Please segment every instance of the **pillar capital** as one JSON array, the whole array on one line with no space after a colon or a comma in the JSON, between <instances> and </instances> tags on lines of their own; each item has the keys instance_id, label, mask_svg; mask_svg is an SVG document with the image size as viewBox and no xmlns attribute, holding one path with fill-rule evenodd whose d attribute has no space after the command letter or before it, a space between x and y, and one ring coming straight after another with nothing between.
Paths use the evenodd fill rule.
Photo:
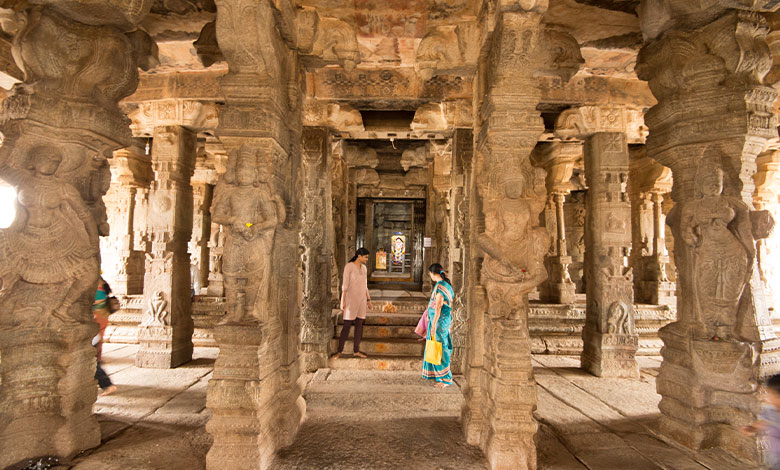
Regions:
<instances>
[{"instance_id":1,"label":"pillar capital","mask_svg":"<svg viewBox=\"0 0 780 470\"><path fill-rule=\"evenodd\" d=\"M113 157L110 162L111 166L112 180L126 186L140 188L148 188L153 178L150 156L146 155L145 150L138 144L115 151Z\"/></svg>"},{"instance_id":2,"label":"pillar capital","mask_svg":"<svg viewBox=\"0 0 780 470\"><path fill-rule=\"evenodd\" d=\"M158 127L171 126L182 126L196 131L204 129L214 129L218 126L219 109L216 103L184 99L166 99L139 103L137 110L128 115L132 121L131 128L135 137L150 137L154 135L154 129Z\"/></svg>"},{"instance_id":3,"label":"pillar capital","mask_svg":"<svg viewBox=\"0 0 780 470\"><path fill-rule=\"evenodd\" d=\"M672 173L671 169L662 165L655 160L647 156L646 148L642 147L630 150L630 166L629 177L630 185L635 193L658 193L663 194L671 192L672 188Z\"/></svg>"},{"instance_id":4,"label":"pillar capital","mask_svg":"<svg viewBox=\"0 0 780 470\"><path fill-rule=\"evenodd\" d=\"M556 122L554 133L556 137L563 139L583 139L593 134L605 132L617 132L626 133L629 143L644 143L647 135L647 129L644 123L644 113L639 109L616 105L600 105L598 106L584 106L568 109L562 112Z\"/></svg>"},{"instance_id":5,"label":"pillar capital","mask_svg":"<svg viewBox=\"0 0 780 470\"><path fill-rule=\"evenodd\" d=\"M532 165L546 169L547 175L545 181L548 193L553 194L557 193L564 194L568 194L573 188L571 181L574 169L583 165L584 150L582 142L551 142L551 143L539 143L531 155Z\"/></svg>"}]
</instances>

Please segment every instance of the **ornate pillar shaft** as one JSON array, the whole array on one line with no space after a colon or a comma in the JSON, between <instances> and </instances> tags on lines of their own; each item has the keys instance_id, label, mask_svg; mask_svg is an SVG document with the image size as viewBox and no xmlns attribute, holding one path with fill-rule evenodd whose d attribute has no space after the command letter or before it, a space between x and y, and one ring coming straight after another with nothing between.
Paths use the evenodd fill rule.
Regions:
<instances>
[{"instance_id":1,"label":"ornate pillar shaft","mask_svg":"<svg viewBox=\"0 0 780 470\"><path fill-rule=\"evenodd\" d=\"M139 244L136 239L139 233L136 223L137 218L137 204L139 200L139 191L149 186L152 178L151 163L141 148L136 146L114 152L111 162L112 182L105 199L111 229L110 236L101 239L101 264L104 278L109 284L116 295L137 295L143 293L143 288L145 253L136 249Z\"/></svg>"},{"instance_id":2,"label":"ornate pillar shaft","mask_svg":"<svg viewBox=\"0 0 780 470\"><path fill-rule=\"evenodd\" d=\"M647 156L645 148L641 146L640 150L631 150L629 181L632 209L632 245L631 264L634 273L635 295L637 303L664 305L676 308L676 285L667 277L667 266L670 261L665 242L665 216L663 212L663 194L670 192L672 187L672 175L670 170Z\"/></svg>"},{"instance_id":3,"label":"ornate pillar shaft","mask_svg":"<svg viewBox=\"0 0 780 470\"><path fill-rule=\"evenodd\" d=\"M235 469L262 470L268 467L276 450L291 443L305 409L298 383L301 315L300 252L301 123L300 70L299 58L290 41L296 34L288 28L294 24L293 9L281 8L267 0L216 0L217 11L216 31L220 48L230 69L220 82L226 105L221 106L217 133L228 154L227 172L217 181L211 219L221 225L225 237L222 264L225 287L227 314L214 331L220 351L207 394L207 406L214 412L206 427L214 440L206 461L207 470Z\"/></svg>"},{"instance_id":4,"label":"ornate pillar shaft","mask_svg":"<svg viewBox=\"0 0 780 470\"><path fill-rule=\"evenodd\" d=\"M545 202L544 171L532 166L529 157L544 127L537 107L541 96L535 76L562 57L570 61L557 65L557 71L564 75L576 72L582 60L576 42L566 35L545 30L541 20L546 4L532 2L528 11L499 11L486 57L480 64L483 81L476 88L483 91L473 106L480 113L476 116L474 181L479 200L472 213L472 220L476 219L472 240L478 250L471 250L476 262L470 268L480 270L469 286L471 313L482 320L472 322L470 331L472 354L483 356L478 361L472 357L466 371L467 383L463 422L468 441L481 446L493 470L533 469L536 465L534 437L538 426L532 415L536 402L536 391L530 357L530 337L528 331L528 294L548 277L543 261L551 242L547 230L537 225ZM567 53L551 55L547 45L557 43Z\"/></svg>"},{"instance_id":5,"label":"ornate pillar shaft","mask_svg":"<svg viewBox=\"0 0 780 470\"><path fill-rule=\"evenodd\" d=\"M766 41L768 29L765 19L758 13L709 6L700 12L689 11L690 2L670 2L666 5L674 21L659 25L643 14L640 18L647 42L639 54L637 69L638 76L647 81L658 102L645 116L650 132L647 142L647 155L673 171L672 198L675 204L668 218L675 240L674 252L679 284L678 320L661 329L663 363L657 381L661 409L660 432L691 448L700 449L716 446L753 461L762 460L759 439L741 434L738 428L753 421L759 409L758 380L778 372L780 345L774 333L764 297L757 261L757 241L767 236L773 223L770 213L753 209L755 159L768 140L777 136L777 123L772 109L778 93L764 80L773 63ZM676 16L682 9L689 15Z\"/></svg>"},{"instance_id":6,"label":"ornate pillar shaft","mask_svg":"<svg viewBox=\"0 0 780 470\"><path fill-rule=\"evenodd\" d=\"M473 129L455 129L452 138L452 171L450 176L451 188L451 211L450 224L452 233L450 237L448 273L456 291L452 311L454 322L451 330L454 350L451 357L451 368L455 374L462 374L466 368L468 360L466 356L469 328L469 315L466 303L467 298L466 281L466 258L469 252L469 225L471 221L469 216L471 168L474 150Z\"/></svg>"},{"instance_id":7,"label":"ornate pillar shaft","mask_svg":"<svg viewBox=\"0 0 780 470\"><path fill-rule=\"evenodd\" d=\"M191 273L198 276L198 280L191 279L192 285L202 288L208 286L210 259L210 245L212 225L210 211L213 193L213 186L205 182L193 179L192 183L193 189L193 226L192 233L188 248L190 255L190 264L196 269L191 269ZM200 290L196 290L194 295L200 295Z\"/></svg>"},{"instance_id":8,"label":"ornate pillar shaft","mask_svg":"<svg viewBox=\"0 0 780 470\"><path fill-rule=\"evenodd\" d=\"M599 132L587 138L586 145L585 172L588 184L585 242L585 264L587 284L586 324L583 330L583 352L581 356L581 367L594 375L605 377L620 377L639 378L639 372L635 357L638 341L634 320L633 276L627 261L631 244L631 208L627 192L629 162L626 134L617 132Z\"/></svg>"},{"instance_id":9,"label":"ornate pillar shaft","mask_svg":"<svg viewBox=\"0 0 780 470\"><path fill-rule=\"evenodd\" d=\"M25 460L45 456L57 457L65 466L71 457L100 443L100 428L92 412L97 390L94 379L96 361L91 339L97 332L91 310L100 270L99 235L109 235L103 196L109 188L110 172L107 160L115 150L131 144L128 122L116 103L137 87L137 59L140 55L124 32L130 29L149 11L150 2L136 2L132 7L108 0L98 12L81 1L74 0L64 7L58 2L35 2L39 5L16 11L3 26L14 33L14 58L25 72L24 83L15 86L0 108L0 129L4 137L0 152L0 177L16 188L21 208L12 227L0 231L0 406L0 468L13 467Z\"/></svg>"},{"instance_id":10,"label":"ornate pillar shaft","mask_svg":"<svg viewBox=\"0 0 780 470\"><path fill-rule=\"evenodd\" d=\"M306 372L313 372L320 368L327 367L329 354L328 346L333 334L333 327L331 319L331 295L330 290L331 278L332 242L329 238L333 230L332 221L330 183L323 175L331 175L329 154L331 147L328 129L320 127L304 127L303 132L303 194L304 202L301 237L301 242L304 248L303 261L304 274L301 336L302 358Z\"/></svg>"},{"instance_id":11,"label":"ornate pillar shaft","mask_svg":"<svg viewBox=\"0 0 780 470\"><path fill-rule=\"evenodd\" d=\"M151 244L151 251L147 255L144 285L143 315L139 330L139 349L136 355L136 367L172 368L190 361L192 357L192 334L190 260L188 245L192 232L193 197L190 180L194 170L196 134L180 126L167 126L155 128L152 150L152 166L155 176L149 195L149 211L147 217L147 231Z\"/></svg>"}]
</instances>

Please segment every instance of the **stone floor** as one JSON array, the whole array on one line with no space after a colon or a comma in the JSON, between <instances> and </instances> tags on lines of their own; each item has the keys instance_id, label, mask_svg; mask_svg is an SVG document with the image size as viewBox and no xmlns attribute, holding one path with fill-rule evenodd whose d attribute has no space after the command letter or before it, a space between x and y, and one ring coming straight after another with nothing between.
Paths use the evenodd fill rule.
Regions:
<instances>
[{"instance_id":1,"label":"stone floor","mask_svg":"<svg viewBox=\"0 0 780 470\"><path fill-rule=\"evenodd\" d=\"M294 444L278 453L272 470L455 470L485 470L489 467L478 449L464 443L457 415L462 402L458 387L437 391L417 377L416 372L392 371L323 370L311 376L306 392L308 413ZM653 469L676 470L743 470L751 468L717 451L694 454L661 441L653 435L658 417L655 383L660 358L641 357L641 380L599 379L578 370L578 358L559 356L534 356L534 364L538 388L538 457L540 470ZM205 395L217 349L197 348L194 362L174 370L144 370L133 367L134 345L105 345L105 368L119 388L117 394L100 398L95 406L103 431L103 445L75 459L73 470L204 470L205 455L212 441L203 428L209 414L205 407Z\"/></svg>"}]
</instances>

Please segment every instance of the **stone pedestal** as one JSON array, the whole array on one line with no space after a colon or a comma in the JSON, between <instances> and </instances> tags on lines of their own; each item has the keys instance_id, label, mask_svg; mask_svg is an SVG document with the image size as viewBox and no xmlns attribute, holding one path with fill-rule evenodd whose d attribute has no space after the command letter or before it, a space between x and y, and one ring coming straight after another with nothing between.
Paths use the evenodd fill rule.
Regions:
<instances>
[{"instance_id":1,"label":"stone pedestal","mask_svg":"<svg viewBox=\"0 0 780 470\"><path fill-rule=\"evenodd\" d=\"M0 468L11 468L28 459L51 456L66 464L73 456L100 444L100 426L91 410L96 398L95 351L90 342L98 329L90 312L100 271L99 235L109 235L103 196L109 188L110 174L107 158L116 150L132 143L127 121L116 103L134 91L138 78L136 59L141 56L123 32L140 21L150 2L138 2L131 6L112 1L88 15L91 2L76 0L57 13L47 1L28 8L27 2L4 6L20 11L10 12L6 26L14 31L14 58L25 71L24 83L15 86L1 104L0 123L3 139L0 149L0 178L17 189L20 207L13 230L0 230L0 422Z\"/></svg>"},{"instance_id":2,"label":"stone pedestal","mask_svg":"<svg viewBox=\"0 0 780 470\"><path fill-rule=\"evenodd\" d=\"M192 357L192 335L190 261L187 249L192 230L193 201L190 180L193 174L196 137L194 133L180 126L168 126L155 129L152 151L152 162L155 178L150 191L147 230L152 245L151 253L147 254L142 321L139 330L139 349L136 355L136 367L171 368L190 361Z\"/></svg>"},{"instance_id":3,"label":"stone pedestal","mask_svg":"<svg viewBox=\"0 0 780 470\"><path fill-rule=\"evenodd\" d=\"M304 248L303 259L304 272L301 341L303 369L308 372L313 372L320 368L327 367L329 353L328 346L333 335L333 325L331 319L330 287L331 279L332 242L329 238L332 232L331 196L328 181L322 176L330 174L329 152L331 148L328 129L319 127L306 127L303 131L303 215L301 237L301 242Z\"/></svg>"},{"instance_id":4,"label":"stone pedestal","mask_svg":"<svg viewBox=\"0 0 780 470\"><path fill-rule=\"evenodd\" d=\"M674 233L675 262L678 272L678 320L661 330L663 363L656 383L661 399L660 431L694 450L718 447L755 462L762 460L760 439L739 433L739 427L753 422L760 407L758 384L762 378L778 373L780 345L772 327L763 292L757 261L757 242L768 235L772 222L769 212L753 210L754 174L757 156L768 139L777 137L777 123L772 111L778 93L763 80L772 62L766 39L768 28L763 17L757 13L708 6L706 11L688 11L689 3L670 3L670 14L685 8L686 23L653 24L645 15L641 18L647 42L640 53L637 68L638 77L648 81L658 103L644 117L651 132L647 141L647 155L672 170L674 207L667 220ZM667 81L667 77L678 77L684 72L687 79ZM691 63L708 64L704 67L687 68ZM747 53L754 60L742 62Z\"/></svg>"},{"instance_id":5,"label":"stone pedestal","mask_svg":"<svg viewBox=\"0 0 780 470\"><path fill-rule=\"evenodd\" d=\"M585 264L587 283L586 325L583 330L583 352L581 358L581 367L597 376L639 378L639 372L635 357L638 346L638 336L635 329L633 306L633 276L627 262L631 243L630 220L630 203L627 192L628 174L628 148L625 134L616 132L600 132L588 137L586 144L585 170L588 186L585 240Z\"/></svg>"}]
</instances>

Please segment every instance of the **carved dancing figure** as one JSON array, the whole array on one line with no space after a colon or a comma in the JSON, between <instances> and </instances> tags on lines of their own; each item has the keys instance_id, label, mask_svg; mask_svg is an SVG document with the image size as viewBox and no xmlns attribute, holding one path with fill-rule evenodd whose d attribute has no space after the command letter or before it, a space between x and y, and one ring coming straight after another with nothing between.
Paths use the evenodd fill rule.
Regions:
<instances>
[{"instance_id":1,"label":"carved dancing figure","mask_svg":"<svg viewBox=\"0 0 780 470\"><path fill-rule=\"evenodd\" d=\"M270 180L272 167L269 162L259 161L256 151L244 145L238 152L226 174L224 183L217 186L212 220L224 226L226 234L222 263L227 305L227 316L219 323L243 322L249 317L260 322L263 318L263 310L269 294L273 242L277 225L283 223L286 217L284 205L271 186Z\"/></svg>"},{"instance_id":2,"label":"carved dancing figure","mask_svg":"<svg viewBox=\"0 0 780 470\"><path fill-rule=\"evenodd\" d=\"M704 323L709 336L726 338L731 337L736 320L738 304L748 279L751 262L748 251L742 241L752 239L748 207L743 202L723 195L723 170L706 162L697 172L696 185L696 199L683 208L681 220L682 239L693 251L694 289L698 319Z\"/></svg>"},{"instance_id":3,"label":"carved dancing figure","mask_svg":"<svg viewBox=\"0 0 780 470\"><path fill-rule=\"evenodd\" d=\"M28 169L21 170L4 165L0 166L0 171L5 179L16 187L18 192L18 207L16 219L10 227L0 231L0 276L3 280L0 299L8 295L8 291L20 280L32 284L51 284L64 283L63 296L51 305L51 314L61 321L68 323L92 321L90 316L79 316L69 308L86 293L93 294L99 278L98 251L98 230L92 215L76 187L56 174L64 157L59 150L50 146L42 145L29 150Z\"/></svg>"}]
</instances>

